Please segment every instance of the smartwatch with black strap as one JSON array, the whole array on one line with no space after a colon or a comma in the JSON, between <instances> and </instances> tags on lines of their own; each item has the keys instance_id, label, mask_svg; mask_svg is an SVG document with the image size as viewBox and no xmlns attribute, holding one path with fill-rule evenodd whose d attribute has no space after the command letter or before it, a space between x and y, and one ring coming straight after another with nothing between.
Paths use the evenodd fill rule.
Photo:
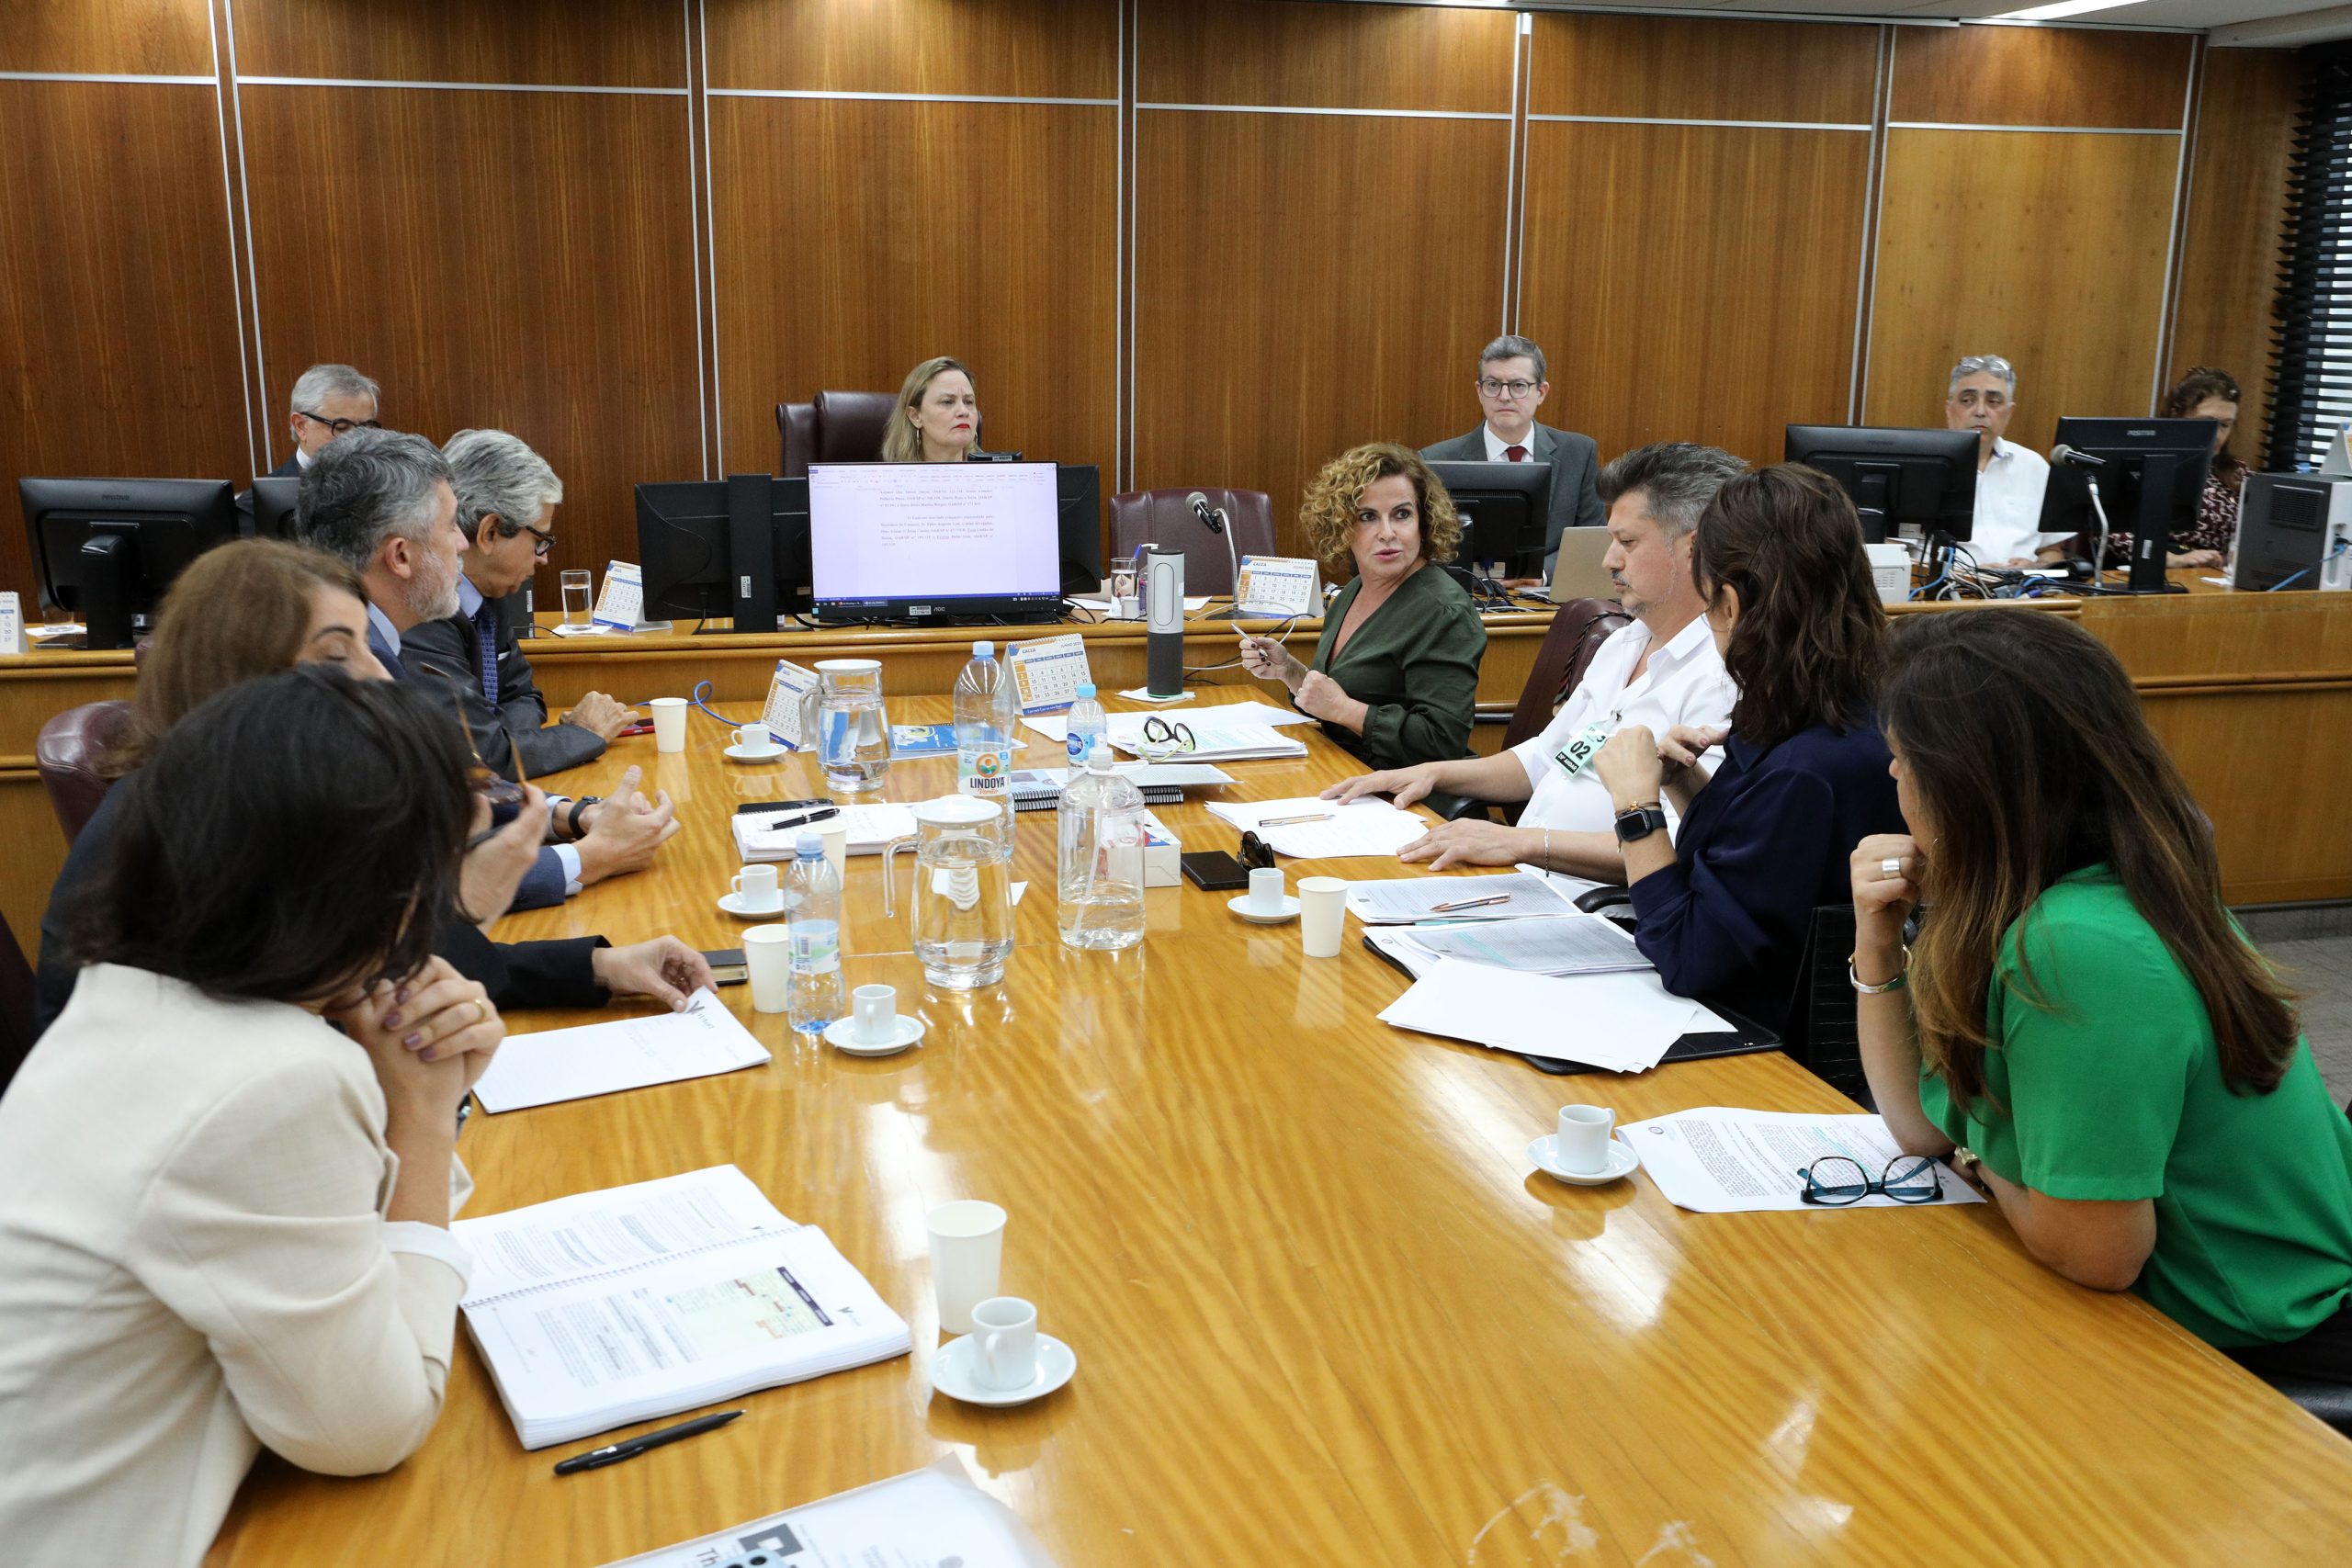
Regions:
<instances>
[{"instance_id":1,"label":"smartwatch with black strap","mask_svg":"<svg viewBox=\"0 0 2352 1568\"><path fill-rule=\"evenodd\" d=\"M1668 827L1668 818L1659 803L1655 801L1630 807L1614 818L1615 834L1621 843L1631 843L1644 839Z\"/></svg>"}]
</instances>

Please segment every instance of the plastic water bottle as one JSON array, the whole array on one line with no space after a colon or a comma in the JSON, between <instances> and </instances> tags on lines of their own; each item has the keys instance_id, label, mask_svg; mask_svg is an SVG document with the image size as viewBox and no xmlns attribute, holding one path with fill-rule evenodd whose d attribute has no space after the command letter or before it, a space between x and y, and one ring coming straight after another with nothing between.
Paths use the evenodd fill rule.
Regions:
<instances>
[{"instance_id":1,"label":"plastic water bottle","mask_svg":"<svg viewBox=\"0 0 2352 1568\"><path fill-rule=\"evenodd\" d=\"M1107 743L1107 717L1096 696L1096 688L1091 682L1081 682L1077 689L1077 699L1067 715L1067 751L1069 768L1074 771L1083 766L1097 743Z\"/></svg>"},{"instance_id":2,"label":"plastic water bottle","mask_svg":"<svg viewBox=\"0 0 2352 1568\"><path fill-rule=\"evenodd\" d=\"M1088 756L1084 769L1072 773L1061 795L1057 810L1058 841L1057 867L1059 934L1064 944L1079 949L1124 949L1142 941L1145 926L1143 874L1144 807L1140 792L1131 780L1112 771L1109 747L1098 740Z\"/></svg>"},{"instance_id":3,"label":"plastic water bottle","mask_svg":"<svg viewBox=\"0 0 2352 1568\"><path fill-rule=\"evenodd\" d=\"M790 977L787 997L787 1021L794 1032L815 1036L846 1011L841 957L842 883L824 854L822 838L815 831L804 831L796 836L797 857L786 876L784 894L790 948Z\"/></svg>"},{"instance_id":4,"label":"plastic water bottle","mask_svg":"<svg viewBox=\"0 0 2352 1568\"><path fill-rule=\"evenodd\" d=\"M1009 791L1012 746L1017 714L1011 677L995 658L992 642L981 639L973 644L973 656L958 677L954 695L954 721L957 750L957 785L959 792L989 801L1001 807L1003 818L1000 837L1010 855L1013 840L1013 811Z\"/></svg>"}]
</instances>

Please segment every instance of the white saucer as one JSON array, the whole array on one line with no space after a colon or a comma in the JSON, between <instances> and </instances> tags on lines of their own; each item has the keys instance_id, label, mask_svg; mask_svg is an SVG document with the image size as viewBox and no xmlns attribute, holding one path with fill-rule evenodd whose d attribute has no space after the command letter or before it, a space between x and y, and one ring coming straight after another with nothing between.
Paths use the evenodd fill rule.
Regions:
<instances>
[{"instance_id":1,"label":"white saucer","mask_svg":"<svg viewBox=\"0 0 2352 1568\"><path fill-rule=\"evenodd\" d=\"M925 1025L920 1018L901 1013L896 1015L897 1033L893 1038L878 1043L865 1043L854 1036L854 1017L846 1015L827 1025L823 1032L824 1041L845 1054L863 1056L887 1056L905 1050L920 1043L925 1032Z\"/></svg>"},{"instance_id":2,"label":"white saucer","mask_svg":"<svg viewBox=\"0 0 2352 1568\"><path fill-rule=\"evenodd\" d=\"M1011 1390L984 1389L971 1379L972 1336L959 1337L939 1350L930 1361L929 1373L933 1388L963 1402L989 1406L1005 1406L1024 1404L1059 1390L1075 1373L1076 1355L1065 1343L1041 1332L1036 1338L1037 1376L1027 1385Z\"/></svg>"},{"instance_id":3,"label":"white saucer","mask_svg":"<svg viewBox=\"0 0 2352 1568\"><path fill-rule=\"evenodd\" d=\"M1546 1174L1569 1184L1589 1186L1602 1185L1626 1177L1638 1168L1640 1162L1633 1149L1623 1142L1612 1138L1609 1145L1610 1166L1605 1171L1595 1173L1572 1172L1559 1168L1554 1161L1555 1135L1546 1134L1532 1141L1527 1147L1528 1159Z\"/></svg>"},{"instance_id":4,"label":"white saucer","mask_svg":"<svg viewBox=\"0 0 2352 1568\"><path fill-rule=\"evenodd\" d=\"M1285 896L1273 912L1262 912L1251 907L1250 896L1244 893L1228 900L1228 908L1245 920L1259 924L1279 924L1291 920L1298 915L1301 903L1296 896Z\"/></svg>"},{"instance_id":5,"label":"white saucer","mask_svg":"<svg viewBox=\"0 0 2352 1568\"><path fill-rule=\"evenodd\" d=\"M786 754L790 749L779 743L772 742L766 748L752 749L736 745L731 745L724 749L724 754L730 759L741 761L752 762L770 761Z\"/></svg>"},{"instance_id":6,"label":"white saucer","mask_svg":"<svg viewBox=\"0 0 2352 1568\"><path fill-rule=\"evenodd\" d=\"M754 908L744 904L742 893L731 891L716 900L720 910L739 919L757 921L782 921L786 919L786 908L780 893L773 905L763 908Z\"/></svg>"}]
</instances>

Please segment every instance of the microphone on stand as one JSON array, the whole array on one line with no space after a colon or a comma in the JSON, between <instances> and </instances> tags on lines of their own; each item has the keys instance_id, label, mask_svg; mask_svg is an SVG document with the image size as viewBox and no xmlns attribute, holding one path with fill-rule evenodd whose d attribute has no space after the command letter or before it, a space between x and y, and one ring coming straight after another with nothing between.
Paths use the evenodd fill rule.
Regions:
<instances>
[{"instance_id":1,"label":"microphone on stand","mask_svg":"<svg viewBox=\"0 0 2352 1568\"><path fill-rule=\"evenodd\" d=\"M1239 619L1238 558L1232 536L1223 512L1210 504L1204 493L1197 491L1188 495L1187 502L1203 526L1224 539L1227 550L1229 570L1228 594L1233 600L1233 617Z\"/></svg>"},{"instance_id":2,"label":"microphone on stand","mask_svg":"<svg viewBox=\"0 0 2352 1568\"><path fill-rule=\"evenodd\" d=\"M2049 456L2053 464L2096 469L2108 466L2108 460L2062 444L2052 447Z\"/></svg>"}]
</instances>

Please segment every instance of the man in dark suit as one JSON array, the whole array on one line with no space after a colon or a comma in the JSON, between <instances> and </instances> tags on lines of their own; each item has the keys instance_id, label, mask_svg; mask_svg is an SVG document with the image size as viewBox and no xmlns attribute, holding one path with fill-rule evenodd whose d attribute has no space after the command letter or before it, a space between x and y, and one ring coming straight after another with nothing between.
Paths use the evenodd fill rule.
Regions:
<instances>
[{"instance_id":1,"label":"man in dark suit","mask_svg":"<svg viewBox=\"0 0 2352 1568\"><path fill-rule=\"evenodd\" d=\"M520 439L500 430L467 430L452 437L445 447L458 502L456 523L468 540L454 615L420 623L402 633L402 656L416 675L447 684L462 710L481 761L508 778L534 777L578 766L596 758L635 716L606 694L591 691L557 724L548 724L548 706L514 633L504 601L520 589L553 546L552 515L563 494L562 483L547 462Z\"/></svg>"},{"instance_id":2,"label":"man in dark suit","mask_svg":"<svg viewBox=\"0 0 2352 1568\"><path fill-rule=\"evenodd\" d=\"M379 429L379 383L345 364L311 365L296 381L289 399L288 427L294 449L266 477L272 478L300 478L326 445L353 429ZM249 489L237 496L241 532L248 536L254 532L254 500Z\"/></svg>"},{"instance_id":3,"label":"man in dark suit","mask_svg":"<svg viewBox=\"0 0 2352 1568\"><path fill-rule=\"evenodd\" d=\"M1596 491L1597 445L1590 437L1537 423L1534 416L1550 391L1544 352L1532 341L1514 334L1496 338L1483 350L1476 386L1486 418L1479 430L1421 448L1421 457L1433 461L1535 461L1552 464L1553 474L1543 570L1545 581L1551 580L1563 530L1570 526L1601 526L1606 515Z\"/></svg>"}]
</instances>

